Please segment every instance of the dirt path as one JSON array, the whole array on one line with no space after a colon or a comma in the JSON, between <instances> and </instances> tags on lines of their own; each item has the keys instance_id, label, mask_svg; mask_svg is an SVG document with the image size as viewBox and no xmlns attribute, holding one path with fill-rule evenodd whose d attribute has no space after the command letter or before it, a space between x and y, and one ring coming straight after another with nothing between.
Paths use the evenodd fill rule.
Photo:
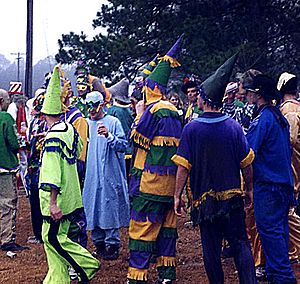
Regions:
<instances>
[{"instance_id":1,"label":"dirt path","mask_svg":"<svg viewBox=\"0 0 300 284\"><path fill-rule=\"evenodd\" d=\"M4 252L0 251L0 283L29 283L27 284L41 283L47 271L47 263L42 245L35 245L29 245L31 249L18 253L15 258L11 259L6 256ZM178 261L177 274L177 283L184 284L192 284L197 283L201 284L208 283L203 264L200 240L199 235L199 231L189 227L189 228L184 227L185 220L181 219L179 222L179 239L177 245L177 257ZM126 275L128 263L128 258L127 245L128 237L127 230L122 230L122 246L120 258L116 261L107 262L101 261L101 268L91 283L112 284L126 283ZM23 245L27 245L26 240L32 234L30 218L30 210L28 201L24 196L20 196L19 201L19 208L17 224L17 242ZM232 260L225 260L223 264L226 279L225 283L238 283L237 277ZM151 267L149 283L155 283L156 277L155 267ZM295 268L297 274L300 280L300 272L299 268ZM92 252L93 248L90 243L89 248Z\"/></svg>"}]
</instances>

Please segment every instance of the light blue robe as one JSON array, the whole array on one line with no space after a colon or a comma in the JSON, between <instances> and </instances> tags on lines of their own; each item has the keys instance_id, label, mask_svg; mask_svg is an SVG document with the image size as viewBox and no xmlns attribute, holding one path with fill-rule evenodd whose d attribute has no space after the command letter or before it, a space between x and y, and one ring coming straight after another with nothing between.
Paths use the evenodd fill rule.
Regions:
<instances>
[{"instance_id":1,"label":"light blue robe","mask_svg":"<svg viewBox=\"0 0 300 284\"><path fill-rule=\"evenodd\" d=\"M126 138L120 122L118 119L109 115L105 115L102 119L95 121L87 119L89 127L89 142L87 156L87 163L86 174L83 192L83 204L87 220L87 229L92 230L96 227L103 229L111 229L129 226L129 203L124 156L124 152L127 146ZM100 120L112 135L108 139L103 136L98 136L97 129Z\"/></svg>"}]
</instances>

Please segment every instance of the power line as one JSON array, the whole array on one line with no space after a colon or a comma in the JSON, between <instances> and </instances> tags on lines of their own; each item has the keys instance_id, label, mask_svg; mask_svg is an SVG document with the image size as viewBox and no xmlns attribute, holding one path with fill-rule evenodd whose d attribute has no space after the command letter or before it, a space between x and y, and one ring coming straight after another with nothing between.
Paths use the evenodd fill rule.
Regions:
<instances>
[{"instance_id":1,"label":"power line","mask_svg":"<svg viewBox=\"0 0 300 284\"><path fill-rule=\"evenodd\" d=\"M15 58L17 61L17 81L20 81L20 60L24 58L20 56L23 55L25 55L25 53L21 53L19 52L17 53L11 53L11 55L17 55L17 57Z\"/></svg>"}]
</instances>

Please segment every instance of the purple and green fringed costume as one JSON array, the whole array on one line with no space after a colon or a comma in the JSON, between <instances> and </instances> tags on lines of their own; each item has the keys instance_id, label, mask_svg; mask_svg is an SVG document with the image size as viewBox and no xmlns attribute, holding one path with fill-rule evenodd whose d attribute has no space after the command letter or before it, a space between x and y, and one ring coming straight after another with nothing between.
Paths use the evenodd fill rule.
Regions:
<instances>
[{"instance_id":1,"label":"purple and green fringed costume","mask_svg":"<svg viewBox=\"0 0 300 284\"><path fill-rule=\"evenodd\" d=\"M131 174L130 192L132 199L132 207L129 234L129 244L130 254L128 274L127 277L130 283L147 283L148 276L147 275L151 257L154 251L157 256L157 268L160 279L165 279L176 280L176 240L177 236L176 221L176 217L173 210L173 198L175 187L176 166L170 159L176 152L181 132L181 123L176 108L168 102L163 100L150 104L133 129L131 136L137 150Z\"/></svg>"}]
</instances>

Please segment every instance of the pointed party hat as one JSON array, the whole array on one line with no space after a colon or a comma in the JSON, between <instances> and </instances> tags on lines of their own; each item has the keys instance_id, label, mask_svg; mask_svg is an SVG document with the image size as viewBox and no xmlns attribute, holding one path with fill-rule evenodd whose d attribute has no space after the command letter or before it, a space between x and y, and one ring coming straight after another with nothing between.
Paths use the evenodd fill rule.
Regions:
<instances>
[{"instance_id":1,"label":"pointed party hat","mask_svg":"<svg viewBox=\"0 0 300 284\"><path fill-rule=\"evenodd\" d=\"M144 66L141 72L139 72L138 76L140 76L144 78L144 79L148 77L157 65L158 63L159 58L159 54L157 54L150 62L145 65Z\"/></svg>"},{"instance_id":2,"label":"pointed party hat","mask_svg":"<svg viewBox=\"0 0 300 284\"><path fill-rule=\"evenodd\" d=\"M119 82L112 86L107 89L111 94L113 98L121 101L125 103L130 103L129 94L128 95L129 85L129 80L126 78L121 79Z\"/></svg>"},{"instance_id":3,"label":"pointed party hat","mask_svg":"<svg viewBox=\"0 0 300 284\"><path fill-rule=\"evenodd\" d=\"M168 81L171 73L171 68L174 68L180 66L179 62L177 61L176 57L179 51L182 40L182 34L176 42L172 47L167 53L168 54L158 59L160 60L158 64L149 76L145 80L145 85L144 89L146 93L146 98L147 104L160 100L166 93Z\"/></svg>"},{"instance_id":4,"label":"pointed party hat","mask_svg":"<svg viewBox=\"0 0 300 284\"><path fill-rule=\"evenodd\" d=\"M226 87L229 82L233 69L238 57L238 52L217 69L214 74L209 77L201 84L200 89L200 94L203 99L208 102L213 106L220 107L222 106L222 102Z\"/></svg>"},{"instance_id":5,"label":"pointed party hat","mask_svg":"<svg viewBox=\"0 0 300 284\"><path fill-rule=\"evenodd\" d=\"M60 71L60 65L55 65L54 70L48 85L43 105L41 112L48 115L57 115L62 113L65 109L63 106L61 99L62 99L62 94L63 90L61 86Z\"/></svg>"}]
</instances>

